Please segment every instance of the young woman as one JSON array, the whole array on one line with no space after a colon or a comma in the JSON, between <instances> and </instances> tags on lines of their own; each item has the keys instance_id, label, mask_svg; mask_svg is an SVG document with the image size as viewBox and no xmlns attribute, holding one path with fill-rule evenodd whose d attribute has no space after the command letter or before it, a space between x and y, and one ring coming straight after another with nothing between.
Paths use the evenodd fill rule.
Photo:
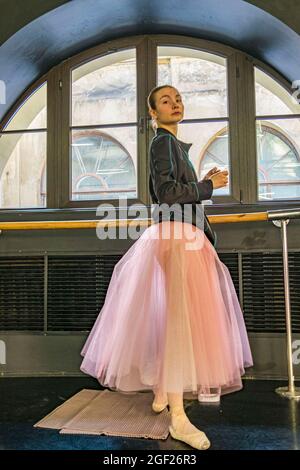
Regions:
<instances>
[{"instance_id":1,"label":"young woman","mask_svg":"<svg viewBox=\"0 0 300 470\"><path fill-rule=\"evenodd\" d=\"M199 449L207 449L211 443L204 432L196 428L189 420L184 409L183 399L186 393L195 395L201 402L203 397L233 392L242 389L241 377L245 368L253 365L245 324L229 271L219 258L215 250L216 237L203 210L201 201L211 198L213 190L228 185L228 172L213 168L202 181L198 180L188 155L190 145L177 139L178 124L183 118L184 108L180 94L174 87L166 85L152 89L148 97L149 112L152 118L156 132L149 149L150 165L150 192L154 202L159 203L159 208L174 205L174 211L163 211L153 217L156 222L146 229L115 266L103 307L82 351L83 359L81 370L97 378L102 385L121 391L153 390L155 396L152 406L153 411L160 412L169 405L171 421L169 429L172 437ZM187 219L179 208L192 207Z\"/></svg>"}]
</instances>

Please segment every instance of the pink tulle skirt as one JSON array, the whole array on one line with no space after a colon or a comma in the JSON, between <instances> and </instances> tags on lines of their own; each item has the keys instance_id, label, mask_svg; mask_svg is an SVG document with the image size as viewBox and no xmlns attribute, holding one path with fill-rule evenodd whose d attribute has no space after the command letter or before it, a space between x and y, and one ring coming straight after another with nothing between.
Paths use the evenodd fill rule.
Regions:
<instances>
[{"instance_id":1,"label":"pink tulle skirt","mask_svg":"<svg viewBox=\"0 0 300 470\"><path fill-rule=\"evenodd\" d=\"M148 227L115 266L107 292L105 302L81 352L84 357L81 366L82 371L96 378L104 386L118 391L159 390L171 393L210 393L218 388L222 395L242 388L241 376L245 373L244 368L252 366L253 362L243 316L229 271L219 258L215 249L201 229L191 224L177 221L165 221Z\"/></svg>"}]
</instances>

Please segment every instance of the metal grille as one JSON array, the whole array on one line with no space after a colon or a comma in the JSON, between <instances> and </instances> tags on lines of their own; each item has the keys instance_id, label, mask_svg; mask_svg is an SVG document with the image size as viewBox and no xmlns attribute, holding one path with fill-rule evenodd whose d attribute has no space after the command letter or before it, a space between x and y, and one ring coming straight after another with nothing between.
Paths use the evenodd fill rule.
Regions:
<instances>
[{"instance_id":1,"label":"metal grille","mask_svg":"<svg viewBox=\"0 0 300 470\"><path fill-rule=\"evenodd\" d=\"M218 253L218 255L220 259L227 267L229 271L233 281L237 296L239 296L239 278L238 257L238 253L229 252L227 253Z\"/></svg>"},{"instance_id":2,"label":"metal grille","mask_svg":"<svg viewBox=\"0 0 300 470\"><path fill-rule=\"evenodd\" d=\"M115 265L122 255L90 256L77 256L53 256L48 258L48 309L48 331L86 331L90 330L104 303L107 289Z\"/></svg>"},{"instance_id":3,"label":"metal grille","mask_svg":"<svg viewBox=\"0 0 300 470\"><path fill-rule=\"evenodd\" d=\"M44 257L0 257L0 329L9 331L12 330L42 330L44 318Z\"/></svg>"},{"instance_id":4,"label":"metal grille","mask_svg":"<svg viewBox=\"0 0 300 470\"><path fill-rule=\"evenodd\" d=\"M243 307L246 326L249 332L283 332L286 330L285 321L285 308L282 253L249 253L243 255L242 261L243 283ZM290 285L292 328L293 332L300 332L300 313L299 309L300 301L299 285L300 271L300 258L299 253L295 252L289 254L289 269Z\"/></svg>"},{"instance_id":5,"label":"metal grille","mask_svg":"<svg viewBox=\"0 0 300 470\"><path fill-rule=\"evenodd\" d=\"M69 255L64 256L4 257L0 257L0 329L5 331L18 330L42 331L46 330L51 331L90 331L104 303L107 290L114 267L123 255ZM237 294L241 291L243 295L241 300L246 325L248 332L285 332L285 312L282 253L245 253L241 255L231 252L218 254L220 259L229 269ZM291 252L289 256L290 290L291 299L292 327L294 333L300 332L300 252ZM242 272L239 273L239 256L242 256Z\"/></svg>"}]
</instances>

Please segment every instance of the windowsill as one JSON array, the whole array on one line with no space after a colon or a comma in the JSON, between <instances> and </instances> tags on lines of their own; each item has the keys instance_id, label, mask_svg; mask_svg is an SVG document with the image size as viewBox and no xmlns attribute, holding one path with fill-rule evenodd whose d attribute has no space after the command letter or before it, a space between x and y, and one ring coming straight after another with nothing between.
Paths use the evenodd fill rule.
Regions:
<instances>
[{"instance_id":1,"label":"windowsill","mask_svg":"<svg viewBox=\"0 0 300 470\"><path fill-rule=\"evenodd\" d=\"M80 220L84 219L88 220L92 219L94 220L100 218L96 213L97 207L81 207L76 208L47 208L43 209L39 208L23 209L0 209L0 222L10 221L51 220L72 220L70 219ZM233 213L261 212L274 210L300 208L300 200L298 201L286 201L258 202L253 204L229 203L215 203L205 205L205 210L208 215L213 215ZM115 207L117 214L119 208ZM124 207L121 207L122 211L124 212ZM150 218L150 209L148 205L149 213ZM136 204L136 208L138 209L138 205Z\"/></svg>"}]
</instances>

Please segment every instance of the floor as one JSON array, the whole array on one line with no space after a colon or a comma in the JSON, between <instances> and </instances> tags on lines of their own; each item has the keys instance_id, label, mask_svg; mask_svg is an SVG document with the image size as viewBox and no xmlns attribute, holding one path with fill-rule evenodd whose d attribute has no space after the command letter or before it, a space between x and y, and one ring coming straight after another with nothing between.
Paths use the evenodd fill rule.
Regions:
<instances>
[{"instance_id":1,"label":"floor","mask_svg":"<svg viewBox=\"0 0 300 470\"><path fill-rule=\"evenodd\" d=\"M61 435L55 430L42 429L32 427L35 423L59 405L83 388L100 389L98 382L91 378L42 377L44 378L0 378L0 449L21 450L167 450L192 450L189 446L174 440L169 436L167 440L155 440L100 436L81 436ZM259 380L244 380L244 390L223 396L219 405L214 404L206 405L193 401L185 401L186 411L190 419L195 425L204 430L211 441L211 450L252 450L256 449L277 450L300 449L300 403L280 397L274 390L279 386L285 386L287 382Z\"/></svg>"}]
</instances>

